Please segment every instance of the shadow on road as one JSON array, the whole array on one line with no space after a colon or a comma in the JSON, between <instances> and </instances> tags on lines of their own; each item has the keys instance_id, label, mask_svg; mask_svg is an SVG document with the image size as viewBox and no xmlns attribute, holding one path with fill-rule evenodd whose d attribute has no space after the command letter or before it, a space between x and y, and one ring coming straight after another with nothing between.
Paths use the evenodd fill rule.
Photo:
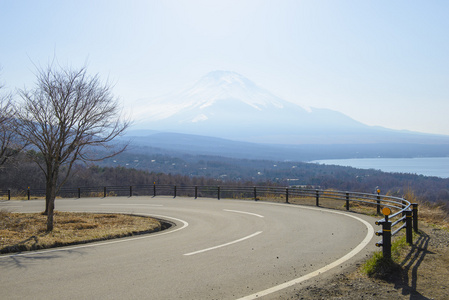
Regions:
<instances>
[{"instance_id":1,"label":"shadow on road","mask_svg":"<svg viewBox=\"0 0 449 300\"><path fill-rule=\"evenodd\" d=\"M25 269L41 262L53 260L61 257L61 251L56 251L49 253L42 252L36 251L37 252L32 251L28 252L22 252L0 256L0 269L15 269L13 268L21 269ZM70 253L75 253L79 255L84 255L80 249L74 249L70 250L66 250L63 252Z\"/></svg>"}]
</instances>

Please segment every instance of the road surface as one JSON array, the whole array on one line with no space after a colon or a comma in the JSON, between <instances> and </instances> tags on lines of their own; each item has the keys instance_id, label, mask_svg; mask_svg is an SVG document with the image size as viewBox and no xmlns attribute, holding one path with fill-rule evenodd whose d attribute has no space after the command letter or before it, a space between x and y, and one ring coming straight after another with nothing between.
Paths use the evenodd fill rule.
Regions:
<instances>
[{"instance_id":1,"label":"road surface","mask_svg":"<svg viewBox=\"0 0 449 300\"><path fill-rule=\"evenodd\" d=\"M177 225L167 230L157 233L82 245L0 256L0 286L2 299L211 299L272 299L281 297L329 274L336 273L375 250L373 225L376 220L367 216L320 208L251 201L183 198L160 197L125 197L56 199L56 209L62 211L109 212L131 213L152 216L171 221ZM44 207L44 201L0 201L0 209L21 212L41 212Z\"/></svg>"}]
</instances>

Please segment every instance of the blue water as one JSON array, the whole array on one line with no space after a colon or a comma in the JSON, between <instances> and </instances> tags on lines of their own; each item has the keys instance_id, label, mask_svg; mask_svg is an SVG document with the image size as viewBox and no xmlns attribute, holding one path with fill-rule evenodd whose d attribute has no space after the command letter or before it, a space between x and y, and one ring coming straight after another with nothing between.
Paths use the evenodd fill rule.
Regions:
<instances>
[{"instance_id":1,"label":"blue water","mask_svg":"<svg viewBox=\"0 0 449 300\"><path fill-rule=\"evenodd\" d=\"M329 165L349 166L351 167L365 169L374 169L386 172L393 172L408 173L429 176L435 176L443 178L449 178L449 157L431 157L427 158L376 158L354 159L343 159L321 160L311 161L314 163Z\"/></svg>"}]
</instances>

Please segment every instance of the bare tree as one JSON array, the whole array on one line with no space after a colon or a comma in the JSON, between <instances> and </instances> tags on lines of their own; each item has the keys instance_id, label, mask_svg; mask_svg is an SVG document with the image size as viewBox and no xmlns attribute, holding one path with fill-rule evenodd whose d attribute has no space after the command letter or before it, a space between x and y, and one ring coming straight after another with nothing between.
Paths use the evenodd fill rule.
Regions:
<instances>
[{"instance_id":1,"label":"bare tree","mask_svg":"<svg viewBox=\"0 0 449 300\"><path fill-rule=\"evenodd\" d=\"M12 101L12 97L11 93L2 93L3 85L0 85L0 167L11 157L19 152L25 146L22 144L14 133L13 126L14 109Z\"/></svg>"},{"instance_id":2,"label":"bare tree","mask_svg":"<svg viewBox=\"0 0 449 300\"><path fill-rule=\"evenodd\" d=\"M113 156L125 150L126 145L119 146L110 144L113 139L124 134L130 122L124 119L118 104L118 100L111 94L111 86L107 83L101 83L98 75L92 76L88 75L85 67L78 69L55 67L51 65L44 69L38 69L36 75L37 79L35 88L31 90L19 90L22 101L17 109L17 132L21 137L40 151L41 155L36 161L45 175L46 185L46 197L47 231L53 231L53 217L55 198L57 193L67 179L76 161L86 161L99 160ZM99 146L106 148L109 154L99 157L94 150Z\"/></svg>"}]
</instances>

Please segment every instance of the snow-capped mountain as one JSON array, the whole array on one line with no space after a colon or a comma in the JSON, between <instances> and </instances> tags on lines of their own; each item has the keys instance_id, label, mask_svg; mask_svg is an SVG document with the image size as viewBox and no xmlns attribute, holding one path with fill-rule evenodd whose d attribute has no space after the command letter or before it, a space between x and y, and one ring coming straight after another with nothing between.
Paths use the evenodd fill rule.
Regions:
<instances>
[{"instance_id":1,"label":"snow-capped mountain","mask_svg":"<svg viewBox=\"0 0 449 300\"><path fill-rule=\"evenodd\" d=\"M251 81L239 74L234 72L224 71L214 71L201 78L198 82L191 87L177 94L162 98L148 101L149 109L145 114L146 115L150 114L152 118L158 120L166 118L186 110L192 111L192 119L187 121L196 122L208 119L206 114L207 108L216 105L224 105L229 106L232 104L230 100L236 100L256 110L260 110L275 108L284 108L289 103L273 95L267 91L257 86ZM141 111L140 115L144 114Z\"/></svg>"},{"instance_id":2,"label":"snow-capped mountain","mask_svg":"<svg viewBox=\"0 0 449 300\"><path fill-rule=\"evenodd\" d=\"M294 144L349 143L398 142L398 136L402 136L402 142L414 142L416 138L413 134L409 136L405 133L378 127L371 127L356 121L343 114L336 111L326 109L304 108L296 104L283 100L257 85L243 76L234 72L224 71L214 71L204 76L190 88L174 95L158 99L148 100L139 108L139 112L136 116L136 127L154 130L211 136L229 139L265 143Z\"/></svg>"}]
</instances>

